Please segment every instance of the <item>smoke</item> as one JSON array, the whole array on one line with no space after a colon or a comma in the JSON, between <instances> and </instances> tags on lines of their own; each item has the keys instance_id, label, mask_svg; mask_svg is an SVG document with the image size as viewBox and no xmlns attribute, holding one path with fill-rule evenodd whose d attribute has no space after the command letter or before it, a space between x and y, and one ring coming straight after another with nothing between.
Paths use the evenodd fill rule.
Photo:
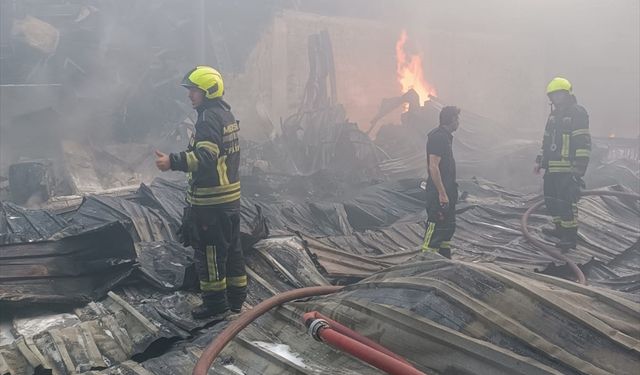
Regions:
<instances>
[{"instance_id":1,"label":"smoke","mask_svg":"<svg viewBox=\"0 0 640 375\"><path fill-rule=\"evenodd\" d=\"M577 99L590 112L592 135L638 138L640 119L640 3L635 0L602 1L598 0L458 0L453 2L410 0L392 2L381 0L322 0L310 2L279 0L245 2L153 0L122 2L110 0L66 2L64 6L26 1L3 2L0 71L2 113L0 124L3 141L16 135L13 123L16 117L50 107L59 114L57 138L97 144L128 142L156 143L191 112L178 82L185 72L199 63L217 66L227 81L227 94L247 138L263 139L278 129L278 120L293 113L301 99L308 70L306 43L309 35L325 29L332 35L339 102L343 104L350 119L367 128L382 99L402 94L402 87L397 80L395 46L402 29L408 32L408 52L421 56L424 79L433 87L441 101L474 112L514 129L531 140L539 140L549 107L544 88L553 76L563 76L572 81ZM58 43L54 52L33 47L4 27L29 15L56 28ZM8 155L3 148L0 172L20 157L41 157L25 151ZM60 86L13 89L8 84L54 84ZM38 124L25 125L19 137L27 137L29 131L38 132Z\"/></svg>"},{"instance_id":2,"label":"smoke","mask_svg":"<svg viewBox=\"0 0 640 375\"><path fill-rule=\"evenodd\" d=\"M640 3L634 0L607 1L591 0L490 0L486 1L459 0L451 2L431 1L398 1L391 4L384 1L315 1L303 9L331 15L369 19L393 27L397 30L406 29L410 37L418 40L417 46L423 55L425 79L434 85L442 99L520 129L539 134L548 112L545 86L554 76L564 76L572 82L579 102L590 112L592 134L605 137L612 133L626 137L638 137L640 124ZM379 45L380 59L391 58L392 48L388 43Z\"/></svg>"}]
</instances>

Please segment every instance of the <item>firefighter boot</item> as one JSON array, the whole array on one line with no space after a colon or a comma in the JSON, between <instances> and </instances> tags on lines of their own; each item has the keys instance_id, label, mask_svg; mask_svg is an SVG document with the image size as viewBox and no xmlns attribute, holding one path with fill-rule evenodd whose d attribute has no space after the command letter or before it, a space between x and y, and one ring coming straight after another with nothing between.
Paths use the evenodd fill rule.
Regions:
<instances>
[{"instance_id":1,"label":"firefighter boot","mask_svg":"<svg viewBox=\"0 0 640 375\"><path fill-rule=\"evenodd\" d=\"M204 303L194 308L191 312L193 319L206 319L214 321L218 321L223 320L232 313L227 309L221 309L216 307L209 304Z\"/></svg>"},{"instance_id":2,"label":"firefighter boot","mask_svg":"<svg viewBox=\"0 0 640 375\"><path fill-rule=\"evenodd\" d=\"M243 304L246 299L247 291L247 286L236 286L230 285L227 289L227 299L229 304L230 310L234 313L239 313L242 309Z\"/></svg>"},{"instance_id":3,"label":"firefighter boot","mask_svg":"<svg viewBox=\"0 0 640 375\"><path fill-rule=\"evenodd\" d=\"M554 245L563 252L567 252L571 249L575 249L577 245L577 228L561 228L559 239L561 239Z\"/></svg>"},{"instance_id":4,"label":"firefighter boot","mask_svg":"<svg viewBox=\"0 0 640 375\"><path fill-rule=\"evenodd\" d=\"M224 320L230 313L225 293L223 292L206 292L202 294L202 304L194 308L191 313L194 319Z\"/></svg>"},{"instance_id":5,"label":"firefighter boot","mask_svg":"<svg viewBox=\"0 0 640 375\"><path fill-rule=\"evenodd\" d=\"M546 235L557 238L561 238L561 233L562 231L559 223L554 223L554 228L549 228L551 227L546 226L542 228L542 232Z\"/></svg>"},{"instance_id":6,"label":"firefighter boot","mask_svg":"<svg viewBox=\"0 0 640 375\"><path fill-rule=\"evenodd\" d=\"M230 309L231 313L236 314L240 314L238 313L242 312L243 306L241 305L239 306L231 306Z\"/></svg>"},{"instance_id":7,"label":"firefighter boot","mask_svg":"<svg viewBox=\"0 0 640 375\"><path fill-rule=\"evenodd\" d=\"M447 247L448 248L440 248L438 251L439 254L446 258L451 259L451 249Z\"/></svg>"}]
</instances>

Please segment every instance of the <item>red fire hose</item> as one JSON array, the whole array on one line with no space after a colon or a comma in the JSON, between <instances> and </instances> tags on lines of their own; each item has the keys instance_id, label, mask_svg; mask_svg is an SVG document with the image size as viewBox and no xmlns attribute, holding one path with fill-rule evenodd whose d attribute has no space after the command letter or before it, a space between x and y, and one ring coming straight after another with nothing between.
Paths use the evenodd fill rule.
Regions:
<instances>
[{"instance_id":1,"label":"red fire hose","mask_svg":"<svg viewBox=\"0 0 640 375\"><path fill-rule=\"evenodd\" d=\"M318 319L326 321L333 330L372 348L398 360L407 364L411 364L402 357L389 350L376 342L341 324L323 315L316 311L312 311L304 314L302 318L308 328L311 322Z\"/></svg>"},{"instance_id":2,"label":"red fire hose","mask_svg":"<svg viewBox=\"0 0 640 375\"><path fill-rule=\"evenodd\" d=\"M293 300L309 297L330 294L340 290L343 286L321 286L317 287L310 287L292 290L274 296L263 301L250 310L243 312L238 319L231 322L215 339L205 349L196 364L192 373L194 375L206 375L211 366L218 355L229 342L243 329L256 319L274 307Z\"/></svg>"},{"instance_id":3,"label":"red fire hose","mask_svg":"<svg viewBox=\"0 0 640 375\"><path fill-rule=\"evenodd\" d=\"M355 357L391 375L427 375L416 369L405 360L376 343L360 335L346 327L330 319L326 320L318 317L323 316L315 312L305 313L303 319L312 337L318 341L324 342L335 348L350 354ZM339 328L334 329L334 325ZM374 345L367 345L371 343Z\"/></svg>"},{"instance_id":4,"label":"red fire hose","mask_svg":"<svg viewBox=\"0 0 640 375\"><path fill-rule=\"evenodd\" d=\"M575 263L559 251L544 244L534 237L531 234L528 230L528 219L531 213L544 204L544 201L539 201L531 206L524 214L521 221L521 231L528 241L551 256L566 263L573 272L577 280L581 284L586 285L587 283L585 275ZM640 195L632 193L613 191L588 190L582 192L582 196L594 195L601 196L612 196L622 198L628 198L640 200Z\"/></svg>"}]
</instances>

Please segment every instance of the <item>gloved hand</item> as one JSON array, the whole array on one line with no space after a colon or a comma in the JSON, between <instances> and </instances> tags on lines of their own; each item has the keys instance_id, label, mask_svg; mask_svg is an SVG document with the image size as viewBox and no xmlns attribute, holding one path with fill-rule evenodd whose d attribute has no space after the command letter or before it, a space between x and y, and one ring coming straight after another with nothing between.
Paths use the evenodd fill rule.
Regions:
<instances>
[{"instance_id":1,"label":"gloved hand","mask_svg":"<svg viewBox=\"0 0 640 375\"><path fill-rule=\"evenodd\" d=\"M188 206L183 209L183 214L181 226L179 228L176 233L178 237L178 241L186 247L194 245L196 242L196 238L194 238L194 232L198 232L197 231L193 217L192 207Z\"/></svg>"},{"instance_id":2,"label":"gloved hand","mask_svg":"<svg viewBox=\"0 0 640 375\"><path fill-rule=\"evenodd\" d=\"M582 177L582 176L575 174L572 176L572 180L582 189L586 189L586 184Z\"/></svg>"},{"instance_id":3,"label":"gloved hand","mask_svg":"<svg viewBox=\"0 0 640 375\"><path fill-rule=\"evenodd\" d=\"M542 164L542 157L543 159L542 155L537 155L535 160L535 164L540 165Z\"/></svg>"},{"instance_id":4,"label":"gloved hand","mask_svg":"<svg viewBox=\"0 0 640 375\"><path fill-rule=\"evenodd\" d=\"M440 204L440 208L437 213L436 216L437 221L444 221L448 212L449 208L449 204L448 202L446 203L442 203Z\"/></svg>"},{"instance_id":5,"label":"gloved hand","mask_svg":"<svg viewBox=\"0 0 640 375\"><path fill-rule=\"evenodd\" d=\"M542 168L542 155L539 155L536 157L534 169L533 170L534 174L539 175Z\"/></svg>"},{"instance_id":6,"label":"gloved hand","mask_svg":"<svg viewBox=\"0 0 640 375\"><path fill-rule=\"evenodd\" d=\"M185 230L184 224L183 222L176 232L177 238L179 243L180 243L185 247L187 247L191 245L186 231Z\"/></svg>"}]
</instances>

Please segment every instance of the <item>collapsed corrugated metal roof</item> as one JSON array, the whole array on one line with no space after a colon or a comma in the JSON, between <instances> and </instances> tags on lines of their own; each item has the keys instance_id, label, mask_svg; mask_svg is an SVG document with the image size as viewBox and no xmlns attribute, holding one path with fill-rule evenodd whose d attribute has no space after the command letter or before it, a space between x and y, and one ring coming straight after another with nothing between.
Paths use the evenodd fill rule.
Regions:
<instances>
[{"instance_id":1,"label":"collapsed corrugated metal roof","mask_svg":"<svg viewBox=\"0 0 640 375\"><path fill-rule=\"evenodd\" d=\"M289 304L265 316L240 334L223 352L210 373L276 374L281 373L378 373L370 367L332 350L307 335L300 318L304 311L317 310L351 327L403 356L427 373L522 374L632 374L638 366L640 316L636 304L606 290L581 286L544 275L536 276L525 271L513 272L494 266L443 260L437 256L420 256L409 263L388 269L330 296ZM41 363L32 358L40 358L60 373L114 366L96 373L105 374L184 374L189 373L204 345L221 330L223 323L207 329L194 341L181 341L167 346L166 352L153 358L135 357L162 337L176 339L188 335L185 330L197 328L188 318L189 295L181 292L158 299L145 290L126 293L121 297L112 293L108 299L76 311L79 322L70 327L50 330L1 348L5 363L22 363L23 369ZM262 298L282 290L282 282L267 265L260 276L252 275L250 290L252 298ZM137 361L126 361L133 356Z\"/></svg>"},{"instance_id":2,"label":"collapsed corrugated metal roof","mask_svg":"<svg viewBox=\"0 0 640 375\"><path fill-rule=\"evenodd\" d=\"M371 276L333 296L286 305L252 324L223 352L212 373L376 373L374 369L307 337L301 322L302 311L317 310L382 343L430 373L630 373L637 359L639 311L635 296L589 287L530 272L556 270L554 261L521 239L517 224L532 196L509 192L483 180L471 180L460 185L469 194L461 207L454 256L462 262L415 256L423 229L423 210L417 180L403 180L370 187L344 202L243 198L242 233L254 241L257 205L276 235L259 242L246 252L250 281L248 304L254 305L272 295L293 288L337 282L352 282ZM127 197L90 197L73 212L65 214L66 222L53 219L54 223L73 224L56 236L62 241L91 228L116 219L135 245L144 282L118 286L106 299L75 310L71 323L22 337L0 349L3 371L15 374L42 366L60 374L88 371L110 374L188 374L204 346L226 323L207 328L207 322L194 321L188 313L200 298L189 290L194 278L189 252L171 239L183 205L184 184L158 180ZM638 291L637 248L634 243L636 211L614 198L587 198L579 248L568 256L587 265L586 272L597 276L592 283L633 292ZM530 225L537 235L545 219L534 215ZM57 216L35 211L47 223ZM18 310L11 330L17 334L20 315Z\"/></svg>"}]
</instances>

